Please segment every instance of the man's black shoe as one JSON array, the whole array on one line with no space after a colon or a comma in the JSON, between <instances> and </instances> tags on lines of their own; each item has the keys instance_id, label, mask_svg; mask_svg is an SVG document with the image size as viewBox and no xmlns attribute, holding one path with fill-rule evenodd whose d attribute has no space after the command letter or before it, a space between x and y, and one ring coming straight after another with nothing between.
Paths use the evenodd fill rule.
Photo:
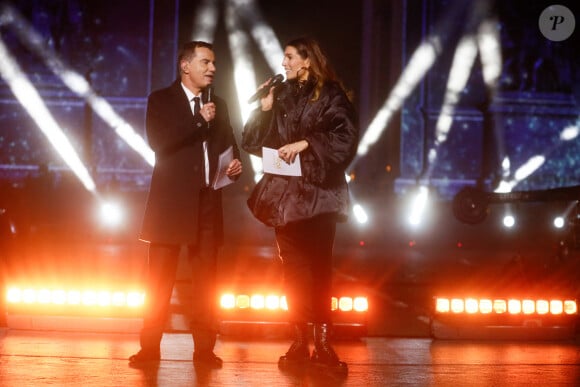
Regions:
<instances>
[{"instance_id":1,"label":"man's black shoe","mask_svg":"<svg viewBox=\"0 0 580 387\"><path fill-rule=\"evenodd\" d=\"M159 361L161 357L159 351L147 351L142 349L137 353L129 357L129 363L134 365L149 362Z\"/></svg>"},{"instance_id":2,"label":"man's black shoe","mask_svg":"<svg viewBox=\"0 0 580 387\"><path fill-rule=\"evenodd\" d=\"M211 368L216 368L214 369L222 368L223 364L223 360L217 356L211 351L205 352L193 352L193 360L194 364L201 366L205 366Z\"/></svg>"}]
</instances>

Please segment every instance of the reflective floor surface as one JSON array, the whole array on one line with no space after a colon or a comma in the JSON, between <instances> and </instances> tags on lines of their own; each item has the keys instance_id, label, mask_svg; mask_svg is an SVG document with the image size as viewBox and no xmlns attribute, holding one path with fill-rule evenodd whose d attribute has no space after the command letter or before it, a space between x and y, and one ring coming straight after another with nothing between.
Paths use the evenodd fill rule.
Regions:
<instances>
[{"instance_id":1,"label":"reflective floor surface","mask_svg":"<svg viewBox=\"0 0 580 387\"><path fill-rule=\"evenodd\" d=\"M291 373L280 371L277 366L277 357L285 352L289 343L284 340L243 340L219 339L215 351L224 361L223 369L213 370L194 367L190 359L193 347L190 335L182 333L165 334L162 344L162 360L155 366L138 369L128 366L127 358L139 348L137 334L81 333L1 329L0 334L0 385L7 387L44 386L287 386L514 386L522 385L569 386L580 384L580 343L576 341L545 342L471 341L442 341L425 338L396 338L372 337L336 342L334 346L339 356L349 364L349 374L344 378L302 370Z\"/></svg>"}]
</instances>

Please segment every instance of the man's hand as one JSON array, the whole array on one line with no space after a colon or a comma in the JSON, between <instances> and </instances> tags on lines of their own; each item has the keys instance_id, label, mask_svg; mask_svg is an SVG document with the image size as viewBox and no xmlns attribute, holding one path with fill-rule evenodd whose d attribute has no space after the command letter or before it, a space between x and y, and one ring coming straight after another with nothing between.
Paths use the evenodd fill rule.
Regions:
<instances>
[{"instance_id":1,"label":"man's hand","mask_svg":"<svg viewBox=\"0 0 580 387\"><path fill-rule=\"evenodd\" d=\"M231 177L239 175L242 173L242 164L240 160L236 159L235 159L230 162L230 163L227 170L226 171L226 176Z\"/></svg>"},{"instance_id":2,"label":"man's hand","mask_svg":"<svg viewBox=\"0 0 580 387\"><path fill-rule=\"evenodd\" d=\"M200 113L207 123L211 121L215 118L216 114L216 108L215 103L211 102L206 102L200 110Z\"/></svg>"}]
</instances>

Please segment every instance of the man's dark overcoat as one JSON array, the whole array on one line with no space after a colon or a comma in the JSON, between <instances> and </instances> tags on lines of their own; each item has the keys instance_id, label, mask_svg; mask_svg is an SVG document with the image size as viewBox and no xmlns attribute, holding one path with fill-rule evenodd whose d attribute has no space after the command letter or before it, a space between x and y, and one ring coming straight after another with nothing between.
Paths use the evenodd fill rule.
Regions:
<instances>
[{"instance_id":1,"label":"man's dark overcoat","mask_svg":"<svg viewBox=\"0 0 580 387\"><path fill-rule=\"evenodd\" d=\"M234 150L234 158L239 158L239 152L229 118L227 106L224 100L216 96L211 97L216 106L216 117L209 125L200 114L193 114L180 80L176 80L170 87L154 91L148 98L146 118L146 131L149 144L155 153L156 162L154 167L140 236L141 240L154 243L175 244L196 244L198 234L199 194L204 184L203 140L207 139L210 164L210 184L216 171L219 155L231 145ZM219 210L214 213L218 236L218 244L223 241L223 212L221 202L221 190L217 190Z\"/></svg>"}]
</instances>

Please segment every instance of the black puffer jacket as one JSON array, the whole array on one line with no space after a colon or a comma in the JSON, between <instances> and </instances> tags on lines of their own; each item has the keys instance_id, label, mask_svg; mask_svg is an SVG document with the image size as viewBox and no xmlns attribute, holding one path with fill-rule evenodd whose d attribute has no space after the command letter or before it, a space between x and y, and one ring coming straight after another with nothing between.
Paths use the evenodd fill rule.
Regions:
<instances>
[{"instance_id":1,"label":"black puffer jacket","mask_svg":"<svg viewBox=\"0 0 580 387\"><path fill-rule=\"evenodd\" d=\"M303 85L291 80L285 82L275 90L275 100L272 110L263 113L259 107L254 111L245 125L242 140L242 148L248 152L261 157L262 146L277 149L285 144L306 140L309 144L308 148L300 153L302 177L292 177L265 173L254 189L248 201L248 205L255 217L267 225L276 227L322 214L337 214L337 220L345 220L348 214L349 206L348 188L345 178L345 171L355 154L358 142L358 126L354 107L338 83L330 82L324 84L316 101L312 101L315 83L312 79Z\"/></svg>"}]
</instances>

